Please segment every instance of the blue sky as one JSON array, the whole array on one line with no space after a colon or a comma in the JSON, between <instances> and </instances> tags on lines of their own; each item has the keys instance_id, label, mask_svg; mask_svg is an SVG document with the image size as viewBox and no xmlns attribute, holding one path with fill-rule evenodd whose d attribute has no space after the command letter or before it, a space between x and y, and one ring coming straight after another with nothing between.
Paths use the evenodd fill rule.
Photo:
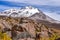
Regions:
<instances>
[{"instance_id":1,"label":"blue sky","mask_svg":"<svg viewBox=\"0 0 60 40\"><path fill-rule=\"evenodd\" d=\"M8 9L15 8L19 8L27 6L32 6L37 8L44 12L44 14L45 14L56 20L60 21L60 0L0 0L0 11L2 11Z\"/></svg>"}]
</instances>

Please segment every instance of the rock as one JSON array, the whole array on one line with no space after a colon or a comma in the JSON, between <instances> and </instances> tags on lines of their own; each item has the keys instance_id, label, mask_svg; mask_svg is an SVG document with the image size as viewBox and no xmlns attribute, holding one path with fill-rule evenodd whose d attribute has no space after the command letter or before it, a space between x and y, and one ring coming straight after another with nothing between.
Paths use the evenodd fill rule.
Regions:
<instances>
[{"instance_id":1,"label":"rock","mask_svg":"<svg viewBox=\"0 0 60 40\"><path fill-rule=\"evenodd\" d=\"M60 35L58 35L58 32L55 32L54 30L52 30L52 28L50 28L44 24L31 19L28 19L28 18L9 18L8 16L6 19L2 19L2 20L0 20L0 27L2 28L0 29L2 31L4 29L4 30L9 36L12 37L13 40L49 40L50 38L54 36L60 36ZM57 35L55 35L56 33ZM5 28L5 29L4 28ZM2 29L2 30L1 29ZM14 35L15 34L15 35Z\"/></svg>"}]
</instances>

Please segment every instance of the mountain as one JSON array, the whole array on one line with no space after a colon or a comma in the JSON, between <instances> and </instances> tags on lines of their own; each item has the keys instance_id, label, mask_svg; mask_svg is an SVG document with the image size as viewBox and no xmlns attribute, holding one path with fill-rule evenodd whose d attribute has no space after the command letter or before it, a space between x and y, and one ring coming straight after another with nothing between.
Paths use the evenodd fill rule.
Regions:
<instances>
[{"instance_id":1,"label":"mountain","mask_svg":"<svg viewBox=\"0 0 60 40\"><path fill-rule=\"evenodd\" d=\"M52 23L60 23L60 21L55 20L46 15L40 10L36 8L30 6L28 7L17 9L12 9L6 10L2 12L0 12L0 16L5 16L18 17L27 17L38 20L48 21Z\"/></svg>"},{"instance_id":2,"label":"mountain","mask_svg":"<svg viewBox=\"0 0 60 40\"><path fill-rule=\"evenodd\" d=\"M46 15L40 10L36 8L30 6L28 7L16 9L10 9L0 12L0 16L4 17L2 16L7 17L20 18L27 17L28 19L32 19L36 21L41 22L46 25L50 27L51 27L55 28L60 29L60 21L55 20L52 18L51 18L47 15Z\"/></svg>"},{"instance_id":3,"label":"mountain","mask_svg":"<svg viewBox=\"0 0 60 40\"><path fill-rule=\"evenodd\" d=\"M40 13L39 12L37 8L34 8L30 6L31 7L27 7L18 9L11 9L3 11L0 15L6 16L17 17L28 17L36 13Z\"/></svg>"},{"instance_id":4,"label":"mountain","mask_svg":"<svg viewBox=\"0 0 60 40\"><path fill-rule=\"evenodd\" d=\"M21 8L20 9L9 9L9 10L5 10L6 11L0 12L0 30L1 32L0 33L4 34L3 33L6 33L9 37L14 40L17 39L18 40L19 39L19 40L58 40L59 39L60 40L60 22L51 18L49 16L45 15L42 11L36 8L30 6L29 7ZM1 36L0 36L1 37ZM0 39L1 39L1 38Z\"/></svg>"}]
</instances>

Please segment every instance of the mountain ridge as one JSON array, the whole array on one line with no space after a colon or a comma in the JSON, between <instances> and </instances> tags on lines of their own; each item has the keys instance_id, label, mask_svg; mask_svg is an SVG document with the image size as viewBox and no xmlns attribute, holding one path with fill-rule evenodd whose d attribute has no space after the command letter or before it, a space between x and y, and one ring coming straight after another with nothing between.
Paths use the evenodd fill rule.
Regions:
<instances>
[{"instance_id":1,"label":"mountain ridge","mask_svg":"<svg viewBox=\"0 0 60 40\"><path fill-rule=\"evenodd\" d=\"M52 18L51 18L43 13L42 11L36 8L30 6L28 7L17 9L12 9L6 10L2 12L0 12L0 16L6 16L10 17L8 16L13 17L24 17L33 18L31 19L35 18L35 20L39 20L48 21L52 23L56 23L60 24L60 21L55 20Z\"/></svg>"}]
</instances>

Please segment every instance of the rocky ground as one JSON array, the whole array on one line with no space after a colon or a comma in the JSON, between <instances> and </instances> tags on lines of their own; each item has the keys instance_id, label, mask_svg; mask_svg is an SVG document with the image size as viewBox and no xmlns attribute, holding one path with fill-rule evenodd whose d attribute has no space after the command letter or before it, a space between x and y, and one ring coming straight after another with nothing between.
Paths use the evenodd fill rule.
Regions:
<instances>
[{"instance_id":1,"label":"rocky ground","mask_svg":"<svg viewBox=\"0 0 60 40\"><path fill-rule=\"evenodd\" d=\"M44 24L31 19L25 18L18 18L4 17L0 17L0 31L4 33L8 33L6 34L10 36L8 37L11 37L12 40L58 40L59 39L60 40L59 37L60 39L60 34L59 30L52 28L50 28Z\"/></svg>"}]
</instances>

